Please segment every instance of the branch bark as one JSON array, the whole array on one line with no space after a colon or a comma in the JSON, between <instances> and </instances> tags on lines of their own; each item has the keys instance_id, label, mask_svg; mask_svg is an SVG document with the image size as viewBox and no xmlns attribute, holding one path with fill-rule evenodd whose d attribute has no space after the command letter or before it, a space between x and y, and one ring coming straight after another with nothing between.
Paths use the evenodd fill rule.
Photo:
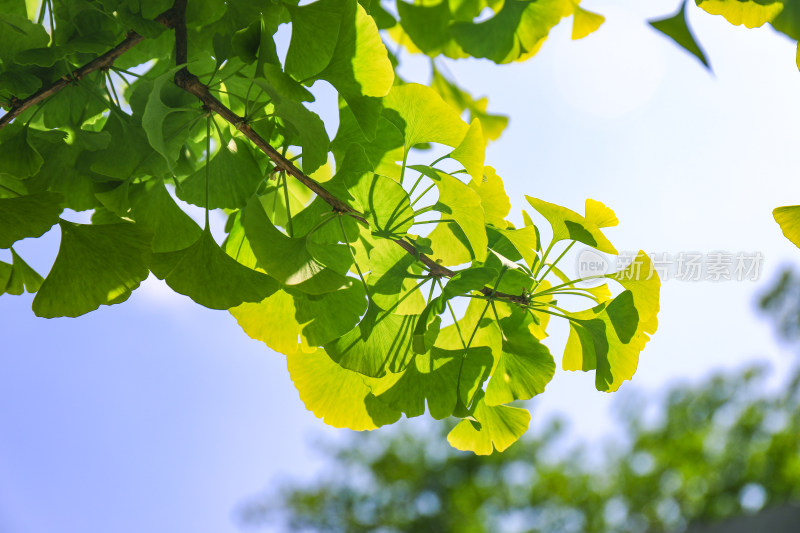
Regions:
<instances>
[{"instance_id":1,"label":"branch bark","mask_svg":"<svg viewBox=\"0 0 800 533\"><path fill-rule=\"evenodd\" d=\"M144 40L144 37L131 30L122 42L110 50L83 66L62 77L52 84L41 89L32 95L22 100L18 100L12 104L10 108L0 119L0 129L8 125L13 120L29 108L46 100L74 82L98 70L107 69L123 54ZM174 7L157 16L155 20L168 28L172 27L175 10Z\"/></svg>"}]
</instances>

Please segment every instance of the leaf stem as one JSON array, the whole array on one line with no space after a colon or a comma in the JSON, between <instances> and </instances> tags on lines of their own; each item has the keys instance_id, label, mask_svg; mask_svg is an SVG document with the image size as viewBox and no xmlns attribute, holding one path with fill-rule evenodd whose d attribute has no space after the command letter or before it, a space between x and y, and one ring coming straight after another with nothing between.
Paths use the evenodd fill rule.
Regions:
<instances>
[{"instance_id":1,"label":"leaf stem","mask_svg":"<svg viewBox=\"0 0 800 533\"><path fill-rule=\"evenodd\" d=\"M292 216L290 207L289 203L289 199L288 184L285 172L281 172L282 179L283 183L284 197L286 214L287 218L287 230L290 237L293 237L293 227Z\"/></svg>"},{"instance_id":2,"label":"leaf stem","mask_svg":"<svg viewBox=\"0 0 800 533\"><path fill-rule=\"evenodd\" d=\"M464 350L458 372L456 396L458 401L460 398L460 386L464 363L471 345L480 326L480 324L488 309L497 291L497 289L507 269L504 265L495 283L491 293L487 300L487 302L476 323L468 342L467 343ZM469 405L465 407L469 410Z\"/></svg>"},{"instance_id":3,"label":"leaf stem","mask_svg":"<svg viewBox=\"0 0 800 533\"><path fill-rule=\"evenodd\" d=\"M205 230L209 232L209 208L210 186L209 184L210 178L211 142L211 116L207 115L206 140L206 154L205 177Z\"/></svg>"},{"instance_id":4,"label":"leaf stem","mask_svg":"<svg viewBox=\"0 0 800 533\"><path fill-rule=\"evenodd\" d=\"M358 264L354 253L352 249L348 238L347 237L342 218L340 213L337 213L337 216L342 235L352 259L355 266L360 279L364 287L366 294L371 301L371 295L362 272Z\"/></svg>"},{"instance_id":5,"label":"leaf stem","mask_svg":"<svg viewBox=\"0 0 800 533\"><path fill-rule=\"evenodd\" d=\"M563 287L569 286L582 281L586 281L599 278L606 277L602 274L597 275L593 275L582 278L577 278L561 284L535 293L530 296L534 298L537 296L554 292Z\"/></svg>"},{"instance_id":6,"label":"leaf stem","mask_svg":"<svg viewBox=\"0 0 800 533\"><path fill-rule=\"evenodd\" d=\"M429 191L435 186L435 183L433 183L422 192L416 199L412 201L410 205L412 207Z\"/></svg>"},{"instance_id":7,"label":"leaf stem","mask_svg":"<svg viewBox=\"0 0 800 533\"><path fill-rule=\"evenodd\" d=\"M546 277L552 270L552 269L564 256L576 242L573 240L562 252L556 259L555 261L549 264L545 272L542 276L538 281L537 285L543 281ZM540 264L540 269L544 264L544 260Z\"/></svg>"}]
</instances>

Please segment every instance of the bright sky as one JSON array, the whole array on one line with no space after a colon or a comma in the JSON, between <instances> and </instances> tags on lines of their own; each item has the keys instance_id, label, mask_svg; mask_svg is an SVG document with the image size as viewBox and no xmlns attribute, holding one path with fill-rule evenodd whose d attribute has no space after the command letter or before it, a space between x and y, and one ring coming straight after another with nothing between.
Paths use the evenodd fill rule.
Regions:
<instances>
[{"instance_id":1,"label":"bright sky","mask_svg":"<svg viewBox=\"0 0 800 533\"><path fill-rule=\"evenodd\" d=\"M632 387L655 396L676 380L698 380L717 368L736 368L758 359L772 360L779 372L792 362L773 341L769 325L753 314L753 301L783 263L798 262L800 252L783 238L770 213L775 206L800 203L798 134L800 77L795 66L795 45L769 29L745 30L691 8L692 21L715 70L712 77L696 60L644 25L643 19L673 12L677 1L586 0L586 7L607 14L607 25L584 41L570 42L568 20L554 32L537 57L525 63L501 67L482 61L448 63L459 83L490 99L490 109L513 117L502 139L490 147L487 160L503 177L517 217L527 194L582 211L585 198L600 199L615 210L622 224L607 233L619 250L678 253L696 251L761 252L765 258L760 282L663 282L659 331L643 353L635 379L616 396L594 391L593 374L558 373L543 397L534 402L533 432L554 412L567 415L578 438L613 432L608 406ZM289 379L284 358L245 336L228 313L201 308L151 278L123 305L103 308L78 319L41 320L32 316L29 297L0 296L2 343L0 362L0 531L8 533L185 531L210 532L236 531L236 507L277 480L312 476L327 466L308 444L315 438L340 438L347 431L330 429L304 409ZM41 272L47 272L55 256L59 237L57 228L38 241L19 243L19 252ZM549 345L558 360L567 328L555 323ZM318 105L326 119L333 116L335 101L322 97ZM426 74L412 65L410 77L423 82Z\"/></svg>"}]
</instances>

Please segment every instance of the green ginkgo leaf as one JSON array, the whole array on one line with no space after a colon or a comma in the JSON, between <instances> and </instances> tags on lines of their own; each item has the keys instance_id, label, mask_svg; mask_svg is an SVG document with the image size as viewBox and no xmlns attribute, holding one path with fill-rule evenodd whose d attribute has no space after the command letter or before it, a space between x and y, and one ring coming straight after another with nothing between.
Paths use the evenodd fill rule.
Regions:
<instances>
[{"instance_id":1,"label":"green ginkgo leaf","mask_svg":"<svg viewBox=\"0 0 800 533\"><path fill-rule=\"evenodd\" d=\"M786 206L773 209L773 217L780 226L785 237L800 248L800 206Z\"/></svg>"},{"instance_id":2,"label":"green ginkgo leaf","mask_svg":"<svg viewBox=\"0 0 800 533\"><path fill-rule=\"evenodd\" d=\"M456 40L463 50L474 57L487 58L497 63L505 63L529 58L536 53L551 29L563 18L572 14L575 6L573 0L518 0L504 3L502 7L493 17L481 22L456 22L451 25L451 30Z\"/></svg>"},{"instance_id":3,"label":"green ginkgo leaf","mask_svg":"<svg viewBox=\"0 0 800 533\"><path fill-rule=\"evenodd\" d=\"M527 201L550 223L553 233L553 243L565 240L574 240L588 245L606 253L617 254L616 250L597 225L586 218L567 208L546 202L532 197L526 196Z\"/></svg>"},{"instance_id":4,"label":"green ginkgo leaf","mask_svg":"<svg viewBox=\"0 0 800 533\"><path fill-rule=\"evenodd\" d=\"M278 291L260 302L252 303L244 303L229 310L242 328L250 337L263 342L278 353L290 354L300 350L308 352L315 347L330 342L356 326L367 307L366 295L362 286L358 284L354 284L349 287L321 295L308 295L291 289ZM279 329L274 326L280 324Z\"/></svg>"},{"instance_id":5,"label":"green ginkgo leaf","mask_svg":"<svg viewBox=\"0 0 800 533\"><path fill-rule=\"evenodd\" d=\"M0 248L8 248L20 239L31 237L39 237L49 230L58 220L62 210L63 197L56 193L43 192L25 196L0 199Z\"/></svg>"},{"instance_id":6,"label":"green ginkgo leaf","mask_svg":"<svg viewBox=\"0 0 800 533\"><path fill-rule=\"evenodd\" d=\"M174 290L189 297L199 304L212 309L229 309L245 302L259 302L279 289L279 285L273 278L242 265L221 250L212 237L211 232L206 229L195 243L184 250L153 254L149 267L157 277L164 280Z\"/></svg>"},{"instance_id":7,"label":"green ginkgo leaf","mask_svg":"<svg viewBox=\"0 0 800 533\"><path fill-rule=\"evenodd\" d=\"M435 347L428 352L416 355L410 365L402 373L389 373L383 378L367 381L374 395L389 406L403 412L409 418L424 415L426 405L431 416L438 420L452 415L457 405L457 392L462 390L462 402L473 382L485 380L492 365L492 356L490 350L485 347L470 348L469 352L465 354L464 350L448 350ZM464 386L458 388L459 375ZM464 364L460 369L463 358Z\"/></svg>"},{"instance_id":8,"label":"green ginkgo leaf","mask_svg":"<svg viewBox=\"0 0 800 533\"><path fill-rule=\"evenodd\" d=\"M180 150L189 133L188 125L195 119L201 116L200 108L189 106L196 106L196 100L189 94L176 86L173 82L175 73L181 66L172 69L151 81L145 80L138 86L138 90L148 94L141 124L153 149L163 156L172 173L179 157Z\"/></svg>"},{"instance_id":9,"label":"green ginkgo leaf","mask_svg":"<svg viewBox=\"0 0 800 533\"><path fill-rule=\"evenodd\" d=\"M13 265L0 261L0 295L6 292L8 286L13 272Z\"/></svg>"},{"instance_id":10,"label":"green ginkgo leaf","mask_svg":"<svg viewBox=\"0 0 800 533\"><path fill-rule=\"evenodd\" d=\"M406 152L416 144L425 143L439 143L455 148L461 143L467 133L468 127L453 108L444 102L439 94L429 87L412 83L395 86L384 100L384 116L389 120L403 133Z\"/></svg>"},{"instance_id":11,"label":"green ginkgo leaf","mask_svg":"<svg viewBox=\"0 0 800 533\"><path fill-rule=\"evenodd\" d=\"M472 180L468 185L477 192L481 199L481 203L484 211L486 223L500 229L508 228L508 222L504 219L509 213L511 208L511 204L508 196L504 188L503 181L496 173L494 168L486 166L483 170L483 174L480 180Z\"/></svg>"},{"instance_id":12,"label":"green ginkgo leaf","mask_svg":"<svg viewBox=\"0 0 800 533\"><path fill-rule=\"evenodd\" d=\"M323 71L329 64L333 57L339 37L341 22L348 3L341 0L320 0L303 6L286 5L291 17L292 34L286 57L285 66L286 72L301 81L312 78Z\"/></svg>"},{"instance_id":13,"label":"green ginkgo leaf","mask_svg":"<svg viewBox=\"0 0 800 533\"><path fill-rule=\"evenodd\" d=\"M411 295L407 293L414 288L418 281L415 277L420 275L422 270L414 257L398 246L392 240L384 239L376 239L369 253L370 258L368 263L370 272L366 279L372 300L382 308L388 310L395 314L407 315L420 313L425 306L424 298L418 289Z\"/></svg>"},{"instance_id":14,"label":"green ginkgo leaf","mask_svg":"<svg viewBox=\"0 0 800 533\"><path fill-rule=\"evenodd\" d=\"M44 161L41 155L29 141L29 127L20 127L16 122L0 132L0 174L4 173L22 179L35 175L41 167Z\"/></svg>"},{"instance_id":15,"label":"green ginkgo leaf","mask_svg":"<svg viewBox=\"0 0 800 533\"><path fill-rule=\"evenodd\" d=\"M153 179L143 183L130 186L128 193L128 197L131 207L131 216L140 224L150 229L154 235L151 244L152 251L157 253L177 251L187 248L197 241L202 231L200 227L179 207L170 195L162 181L157 179Z\"/></svg>"},{"instance_id":16,"label":"green ginkgo leaf","mask_svg":"<svg viewBox=\"0 0 800 533\"><path fill-rule=\"evenodd\" d=\"M484 400L486 404L490 406L506 404L516 400L527 400L542 392L555 374L555 362L547 347L542 344L531 333L523 334L519 333L503 341L503 350L498 363L487 386Z\"/></svg>"},{"instance_id":17,"label":"green ginkgo leaf","mask_svg":"<svg viewBox=\"0 0 800 533\"><path fill-rule=\"evenodd\" d=\"M411 346L412 331L417 319L417 315L397 315L381 308L371 301L366 313L357 327L324 347L332 359L343 367L371 377L381 377L388 371L395 373L405 370L414 355Z\"/></svg>"},{"instance_id":18,"label":"green ginkgo leaf","mask_svg":"<svg viewBox=\"0 0 800 533\"><path fill-rule=\"evenodd\" d=\"M415 3L401 2L397 3L397 11L400 18L400 27L395 27L390 33L396 41L403 44L414 52L419 51L432 57L443 53L453 58L464 57L463 53L455 42L449 28L452 18L449 0L442 0L437 3ZM414 45L407 42L410 38ZM412 49L415 45L417 50Z\"/></svg>"},{"instance_id":19,"label":"green ginkgo leaf","mask_svg":"<svg viewBox=\"0 0 800 533\"><path fill-rule=\"evenodd\" d=\"M470 124L464 137L459 144L450 154L451 158L461 163L468 174L472 177L474 181L482 181L483 174L486 144L480 120L473 120Z\"/></svg>"},{"instance_id":20,"label":"green ginkgo leaf","mask_svg":"<svg viewBox=\"0 0 800 533\"><path fill-rule=\"evenodd\" d=\"M538 233L534 226L527 226L519 229L506 229L492 228L488 230L488 234L491 236L490 245L492 249L512 259L516 260L523 259L530 268L538 258L537 251L539 246L538 237ZM509 245L512 248L514 253L508 249Z\"/></svg>"},{"instance_id":21,"label":"green ginkgo leaf","mask_svg":"<svg viewBox=\"0 0 800 533\"><path fill-rule=\"evenodd\" d=\"M302 31L314 31L315 26L332 24L328 13L324 11L333 3L341 5L341 20L339 24L338 37L331 59L323 71L314 75L315 79L327 80L339 93L351 109L357 122L365 136L370 139L374 138L381 111L380 97L385 96L392 87L394 80L394 71L374 20L356 0L331 0L323 3L316 2L308 6L309 16L304 21L314 18L314 27ZM314 53L313 49L306 53Z\"/></svg>"},{"instance_id":22,"label":"green ginkgo leaf","mask_svg":"<svg viewBox=\"0 0 800 533\"><path fill-rule=\"evenodd\" d=\"M43 278L32 268L11 248L12 258L12 262L10 272L7 267L3 267L4 273L0 274L0 285L4 286L4 291L12 295L20 295L24 292L35 293L39 290L43 282ZM3 285L2 278L6 276L5 283Z\"/></svg>"},{"instance_id":23,"label":"green ginkgo leaf","mask_svg":"<svg viewBox=\"0 0 800 533\"><path fill-rule=\"evenodd\" d=\"M76 224L61 220L60 225L62 234L60 248L54 264L33 301L33 310L37 316L48 318L65 316L74 317L93 311L101 305L111 305L125 301L130 295L149 274L146 261L151 236L136 225L128 223L97 225Z\"/></svg>"},{"instance_id":24,"label":"green ginkgo leaf","mask_svg":"<svg viewBox=\"0 0 800 533\"><path fill-rule=\"evenodd\" d=\"M292 143L302 147L302 169L307 175L314 172L327 162L327 158L330 142L324 124L318 115L307 108L296 98L298 91L304 90L301 86L283 74L276 66L265 66L265 74L269 76L268 80L255 79L255 84L262 88L269 97L276 116L292 126L293 130L290 136Z\"/></svg>"},{"instance_id":25,"label":"green ginkgo leaf","mask_svg":"<svg viewBox=\"0 0 800 533\"><path fill-rule=\"evenodd\" d=\"M743 25L748 28L755 28L772 21L784 9L784 0L696 0L697 5L710 14L723 16L730 23L736 25Z\"/></svg>"},{"instance_id":26,"label":"green ginkgo leaf","mask_svg":"<svg viewBox=\"0 0 800 533\"><path fill-rule=\"evenodd\" d=\"M345 184L348 193L353 199L352 206L369 221L371 230L376 234L401 239L413 223L414 213L407 192L394 180L374 173L363 149L354 145L348 152L337 176Z\"/></svg>"},{"instance_id":27,"label":"green ginkgo leaf","mask_svg":"<svg viewBox=\"0 0 800 533\"><path fill-rule=\"evenodd\" d=\"M662 33L669 37L703 63L708 68L710 68L709 64L703 51L698 44L688 24L685 8L688 0L685 1L677 13L669 17L661 19L649 21L649 24Z\"/></svg>"},{"instance_id":28,"label":"green ginkgo leaf","mask_svg":"<svg viewBox=\"0 0 800 533\"><path fill-rule=\"evenodd\" d=\"M658 296L661 281L652 272L650 258L641 251L634 262L625 270L606 276L619 282L626 290L613 299L588 310L576 313L569 313L571 329L563 359L564 370L596 370L596 388L601 391L612 392L617 390L624 380L631 379L636 370L640 353L657 327L657 315L659 308Z\"/></svg>"},{"instance_id":29,"label":"green ginkgo leaf","mask_svg":"<svg viewBox=\"0 0 800 533\"><path fill-rule=\"evenodd\" d=\"M222 147L205 165L189 176L176 188L176 194L182 200L201 207L206 207L206 182L208 178L208 209L224 208L231 209L243 207L256 191L259 185L265 178L252 154L252 150L247 142L241 139L234 139L227 145Z\"/></svg>"},{"instance_id":30,"label":"green ginkgo leaf","mask_svg":"<svg viewBox=\"0 0 800 533\"><path fill-rule=\"evenodd\" d=\"M461 421L452 429L447 438L449 443L458 450L471 451L478 455L491 455L495 449L500 452L505 450L520 438L527 430L530 420L530 414L527 410L504 405L496 406L487 406L480 392L472 417Z\"/></svg>"},{"instance_id":31,"label":"green ginkgo leaf","mask_svg":"<svg viewBox=\"0 0 800 533\"><path fill-rule=\"evenodd\" d=\"M244 218L244 226L246 235L260 266L272 277L284 284L312 294L322 294L350 285L353 281L345 276L353 262L345 246L335 244L335 252L327 256L328 261L324 264L312 255L308 247L308 237L296 238L289 237L275 227L266 215L259 200L255 198L248 203Z\"/></svg>"},{"instance_id":32,"label":"green ginkgo leaf","mask_svg":"<svg viewBox=\"0 0 800 533\"><path fill-rule=\"evenodd\" d=\"M426 166L416 165L410 167L433 180L439 192L439 198L433 209L442 213L443 218L450 220L458 225L469 243L473 258L477 261L485 260L487 252L488 238L486 232L485 221L481 198L474 190L453 176Z\"/></svg>"},{"instance_id":33,"label":"green ginkgo leaf","mask_svg":"<svg viewBox=\"0 0 800 533\"><path fill-rule=\"evenodd\" d=\"M327 424L339 428L347 428L358 431L375 429L381 426L394 423L400 418L401 414L373 396L368 385L371 380L361 374L341 367L329 358L324 350L317 350L311 353L298 352L287 355L287 364L290 375L306 407Z\"/></svg>"},{"instance_id":34,"label":"green ginkgo leaf","mask_svg":"<svg viewBox=\"0 0 800 533\"><path fill-rule=\"evenodd\" d=\"M299 351L313 351L313 347L303 342L300 336L302 328L295 315L297 311L294 296L283 290L278 290L263 300L256 302L246 302L229 310L247 335L256 340L263 342L270 348L282 354L289 355ZM274 326L280 323L280 327Z\"/></svg>"}]
</instances>

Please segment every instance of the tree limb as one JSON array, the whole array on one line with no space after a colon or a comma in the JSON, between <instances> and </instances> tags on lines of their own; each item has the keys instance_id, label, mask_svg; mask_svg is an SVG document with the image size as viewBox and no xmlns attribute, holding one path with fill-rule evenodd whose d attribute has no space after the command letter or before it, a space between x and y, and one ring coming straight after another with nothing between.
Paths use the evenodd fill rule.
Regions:
<instances>
[{"instance_id":1,"label":"tree limb","mask_svg":"<svg viewBox=\"0 0 800 533\"><path fill-rule=\"evenodd\" d=\"M144 37L134 31L130 31L122 42L107 52L86 64L63 76L52 84L41 89L25 99L13 101L10 108L0 119L0 130L18 116L31 107L42 102L67 87L75 81L79 80L95 71L109 68L119 57L145 39ZM169 28L173 25L174 7L157 16L155 21Z\"/></svg>"},{"instance_id":2,"label":"tree limb","mask_svg":"<svg viewBox=\"0 0 800 533\"><path fill-rule=\"evenodd\" d=\"M244 118L239 116L212 95L208 87L185 67L175 74L174 82L179 87L198 98L208 110L217 114L232 125L251 141L273 161L277 168L293 176L305 186L324 200L337 213L347 214L368 227L368 222L354 209L328 191L318 182L305 174L276 150L249 125ZM26 110L54 95L71 84L75 80L80 79L95 71L109 68L119 57L142 41L144 37L131 30L122 42L107 52L25 99L14 102L9 111L0 118L0 130ZM175 0L174 6L157 17L155 21L175 31L176 43L176 62L179 66L188 62L188 42L185 15L187 0ZM451 278L456 273L431 258L418 252L412 244L400 238L393 241L422 262L433 276ZM480 291L487 297L495 296L525 306L529 300L523 295L513 295L495 292L486 287Z\"/></svg>"}]
</instances>

